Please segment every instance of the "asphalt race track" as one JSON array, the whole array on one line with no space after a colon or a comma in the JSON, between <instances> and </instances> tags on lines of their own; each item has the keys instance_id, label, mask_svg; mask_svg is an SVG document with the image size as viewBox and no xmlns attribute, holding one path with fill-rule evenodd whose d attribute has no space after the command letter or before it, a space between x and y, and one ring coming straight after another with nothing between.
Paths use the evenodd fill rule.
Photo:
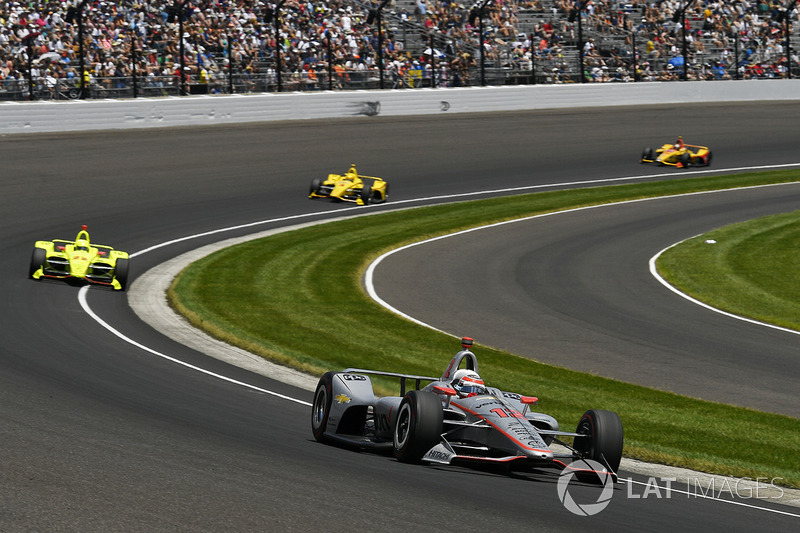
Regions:
<instances>
[{"instance_id":1,"label":"asphalt race track","mask_svg":"<svg viewBox=\"0 0 800 533\"><path fill-rule=\"evenodd\" d=\"M76 287L62 282L33 282L25 277L34 240L72 237L87 223L93 241L134 253L167 241L220 228L311 213L310 220L340 215L346 206L306 200L309 179L356 164L361 172L391 180L390 209L404 201L446 194L655 174L668 179L682 172L637 165L641 148L682 137L714 149L714 169L796 163L798 104L757 104L534 112L396 119L360 117L350 120L127 132L1 137L3 177L0 181L2 312L0 352L0 531L393 531L472 530L537 531L662 531L679 529L794 530L800 518L797 508L739 497L736 504L661 490L644 493L645 484L620 483L608 507L593 517L580 517L567 511L557 497L557 470L525 475L400 464L391 458L316 444L309 429L309 393L227 365L183 347L143 324L128 307L125 295L93 287L87 296L93 310L121 333L150 348L210 371L296 400L277 397L180 366L121 341L83 312ZM561 342L583 354L592 346L597 372L615 369L599 360L640 346L652 365L669 346L663 332L642 327L639 312L678 317L692 313L685 302L665 291L660 301L622 301L641 290L653 297L657 291L634 264L617 276L597 276L607 246L645 260L674 237L666 227L695 234L722 220L726 207L710 195L646 210L648 236L636 234L638 207L592 214L599 230L592 236L577 219L547 221L564 228L512 227L508 231L547 234L547 241L527 239L514 259L512 283L524 296L510 299L513 311L535 297L538 327L485 332L465 332L488 344L547 345L532 355L562 357ZM703 339L701 366L724 360L720 384L747 358L715 352L726 337L752 330L756 347L777 341L739 323L713 316L713 335ZM132 264L133 277L182 252L222 238L282 225L275 223L199 238L139 255ZM502 266L480 265L481 253L471 253L457 276L503 272ZM689 351L701 328L674 336L676 353ZM569 486L576 500L596 501L596 486ZM736 205L750 216L774 209L764 200L751 210L746 194ZM460 330L474 325L455 314L445 326ZM628 377L654 380L653 369L646 366ZM440 294L437 304L443 310L457 303ZM574 236L571 246L557 241L560 233ZM622 478L646 484L646 479L621 472ZM601 321L591 311L611 305ZM702 218L692 233L691 214ZM628 250L648 240L647 250ZM586 300L596 307L576 311ZM763 402L783 401L765 394Z\"/></svg>"}]
</instances>

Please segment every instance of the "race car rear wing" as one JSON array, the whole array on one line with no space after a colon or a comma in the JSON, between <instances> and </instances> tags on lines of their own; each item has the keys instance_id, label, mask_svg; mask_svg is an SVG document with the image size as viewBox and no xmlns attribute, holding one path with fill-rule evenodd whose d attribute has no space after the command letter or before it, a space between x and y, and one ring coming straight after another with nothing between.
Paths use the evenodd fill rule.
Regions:
<instances>
[{"instance_id":1,"label":"race car rear wing","mask_svg":"<svg viewBox=\"0 0 800 533\"><path fill-rule=\"evenodd\" d=\"M414 380L415 390L420 390L422 381L432 382L439 381L439 378L423 376L405 374L389 372L368 370L352 368L349 368L342 371L344 373L350 373L365 374L398 378L400 379L401 390L400 395L405 397L406 391L406 380Z\"/></svg>"}]
</instances>

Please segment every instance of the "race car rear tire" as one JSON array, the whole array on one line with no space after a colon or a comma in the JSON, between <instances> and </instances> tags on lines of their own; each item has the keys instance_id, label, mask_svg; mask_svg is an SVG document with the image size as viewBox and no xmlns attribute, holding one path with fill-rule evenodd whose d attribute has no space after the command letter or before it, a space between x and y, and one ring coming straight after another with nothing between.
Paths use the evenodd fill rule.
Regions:
<instances>
[{"instance_id":1,"label":"race car rear tire","mask_svg":"<svg viewBox=\"0 0 800 533\"><path fill-rule=\"evenodd\" d=\"M443 421L443 410L441 400L434 394L426 391L412 390L405 395L398 410L397 419L393 434L393 445L395 457L401 462L408 463L419 463L426 452L441 440Z\"/></svg>"},{"instance_id":2,"label":"race car rear tire","mask_svg":"<svg viewBox=\"0 0 800 533\"><path fill-rule=\"evenodd\" d=\"M576 437L573 447L583 459L589 459L609 467L612 471L616 472L621 461L623 446L623 429L621 419L617 413L604 410L587 410L579 421L576 432L589 436L582 438ZM578 479L591 482L603 481L594 473L576 473Z\"/></svg>"},{"instance_id":3,"label":"race car rear tire","mask_svg":"<svg viewBox=\"0 0 800 533\"><path fill-rule=\"evenodd\" d=\"M680 161L685 169L686 168L691 164L691 157L689 153L688 152L684 152L680 157Z\"/></svg>"},{"instance_id":4,"label":"race car rear tire","mask_svg":"<svg viewBox=\"0 0 800 533\"><path fill-rule=\"evenodd\" d=\"M45 264L47 252L41 248L35 247L33 251L29 267L29 277L32 278L34 273Z\"/></svg>"},{"instance_id":5,"label":"race car rear tire","mask_svg":"<svg viewBox=\"0 0 800 533\"><path fill-rule=\"evenodd\" d=\"M709 150L705 159L705 164L706 166L710 166L712 159L712 152L710 151Z\"/></svg>"},{"instance_id":6,"label":"race car rear tire","mask_svg":"<svg viewBox=\"0 0 800 533\"><path fill-rule=\"evenodd\" d=\"M121 258L116 261L114 278L119 282L121 286L121 290L126 290L128 278L129 268L129 259Z\"/></svg>"},{"instance_id":7,"label":"race car rear tire","mask_svg":"<svg viewBox=\"0 0 800 533\"><path fill-rule=\"evenodd\" d=\"M309 195L318 192L321 186L322 182L323 181L319 178L315 178L311 180L311 181L309 189Z\"/></svg>"},{"instance_id":8,"label":"race car rear tire","mask_svg":"<svg viewBox=\"0 0 800 533\"><path fill-rule=\"evenodd\" d=\"M328 440L324 434L327 426L332 404L332 383L335 372L327 372L320 378L313 397L311 422L314 438L319 442L327 442Z\"/></svg>"}]
</instances>

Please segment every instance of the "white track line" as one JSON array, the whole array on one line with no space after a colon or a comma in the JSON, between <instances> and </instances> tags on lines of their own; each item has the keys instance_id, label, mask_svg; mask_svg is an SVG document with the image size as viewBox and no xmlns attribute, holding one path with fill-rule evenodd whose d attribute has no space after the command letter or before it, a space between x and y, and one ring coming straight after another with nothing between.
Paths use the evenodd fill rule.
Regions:
<instances>
[{"instance_id":1,"label":"white track line","mask_svg":"<svg viewBox=\"0 0 800 533\"><path fill-rule=\"evenodd\" d=\"M649 268L652 275L665 287L676 294L697 305L709 310L731 318L792 334L800 335L800 331L795 330L756 320L727 312L709 305L681 291L672 285L667 281L657 272L656 263L659 257L668 250L695 237L690 238L673 244L660 251L649 260Z\"/></svg>"},{"instance_id":2,"label":"white track line","mask_svg":"<svg viewBox=\"0 0 800 533\"><path fill-rule=\"evenodd\" d=\"M124 335L95 314L88 304L86 297L89 285L81 287L78 294L78 299L85 312L99 324L124 341L151 354L215 378L260 392L307 406L312 406L308 402L297 399L265 389L254 386L207 370L185 362L157 351L142 344Z\"/></svg>"},{"instance_id":3,"label":"white track line","mask_svg":"<svg viewBox=\"0 0 800 533\"><path fill-rule=\"evenodd\" d=\"M690 490L677 489L671 486L663 486L657 485L659 491L663 490L668 493L674 493L682 495L686 495L687 499L692 497L697 498L710 500L722 503L744 507L756 510L764 511L793 517L800 518L800 514L760 506L749 503L743 501L726 499L716 496L707 494L689 491ZM653 489L653 485L655 478L646 483L640 481L629 479L622 479L621 477L620 482L646 487L648 489ZM724 491L727 494L733 492ZM720 490L720 494L724 493ZM670 496L665 497L670 499Z\"/></svg>"}]
</instances>

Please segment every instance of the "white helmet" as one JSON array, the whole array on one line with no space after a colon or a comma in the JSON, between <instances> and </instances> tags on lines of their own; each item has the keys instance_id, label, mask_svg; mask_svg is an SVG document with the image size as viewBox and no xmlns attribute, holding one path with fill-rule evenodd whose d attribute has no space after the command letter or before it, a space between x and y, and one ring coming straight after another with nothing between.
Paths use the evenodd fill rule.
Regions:
<instances>
[{"instance_id":1,"label":"white helmet","mask_svg":"<svg viewBox=\"0 0 800 533\"><path fill-rule=\"evenodd\" d=\"M471 370L464 369L456 371L452 383L461 398L479 394L485 393L486 389L485 390L484 382L478 374Z\"/></svg>"}]
</instances>

